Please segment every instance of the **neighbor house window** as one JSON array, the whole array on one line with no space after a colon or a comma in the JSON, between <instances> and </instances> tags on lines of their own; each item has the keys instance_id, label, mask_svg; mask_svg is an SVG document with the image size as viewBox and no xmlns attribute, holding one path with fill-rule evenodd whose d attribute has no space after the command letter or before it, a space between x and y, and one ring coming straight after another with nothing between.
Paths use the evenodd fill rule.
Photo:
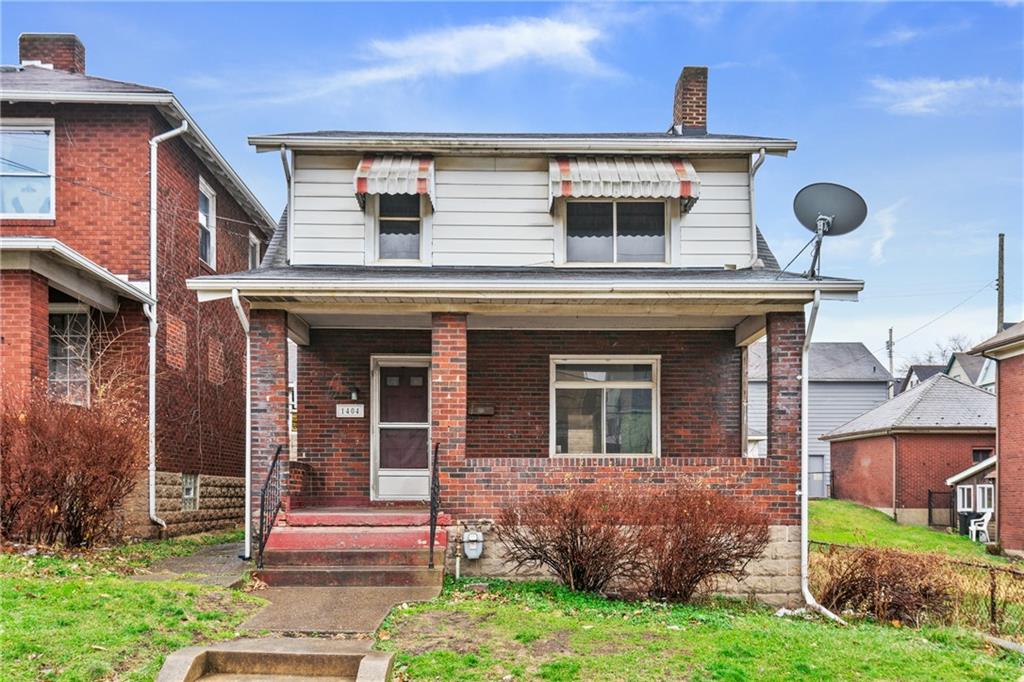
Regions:
<instances>
[{"instance_id":1,"label":"neighbor house window","mask_svg":"<svg viewBox=\"0 0 1024 682\"><path fill-rule=\"evenodd\" d=\"M199 255L201 260L212 267L216 268L216 195L210 186L201 178L199 188L198 220L199 226Z\"/></svg>"},{"instance_id":2,"label":"neighbor house window","mask_svg":"<svg viewBox=\"0 0 1024 682\"><path fill-rule=\"evenodd\" d=\"M957 512L967 512L974 511L973 498L973 494L974 490L973 486L967 485L961 485L957 487Z\"/></svg>"},{"instance_id":3,"label":"neighbor house window","mask_svg":"<svg viewBox=\"0 0 1024 682\"><path fill-rule=\"evenodd\" d=\"M65 311L53 305L49 317L48 384L49 394L56 399L80 405L88 405L90 390L89 372L90 362L90 321L88 311L76 305L69 305Z\"/></svg>"},{"instance_id":4,"label":"neighbor house window","mask_svg":"<svg viewBox=\"0 0 1024 682\"><path fill-rule=\"evenodd\" d=\"M193 511L198 509L199 493L199 479L198 474L182 474L182 511Z\"/></svg>"},{"instance_id":5,"label":"neighbor house window","mask_svg":"<svg viewBox=\"0 0 1024 682\"><path fill-rule=\"evenodd\" d=\"M421 260L421 200L419 195L396 195L384 194L378 196L378 260Z\"/></svg>"},{"instance_id":6,"label":"neighbor house window","mask_svg":"<svg viewBox=\"0 0 1024 682\"><path fill-rule=\"evenodd\" d=\"M258 268L260 263L260 250L261 244L259 238L251 232L249 233L248 250L248 266L250 270Z\"/></svg>"},{"instance_id":7,"label":"neighbor house window","mask_svg":"<svg viewBox=\"0 0 1024 682\"><path fill-rule=\"evenodd\" d=\"M617 201L569 201L566 205L566 261L574 263L666 263L667 223L666 202L658 201Z\"/></svg>"},{"instance_id":8,"label":"neighbor house window","mask_svg":"<svg viewBox=\"0 0 1024 682\"><path fill-rule=\"evenodd\" d=\"M54 127L52 121L12 120L0 120L0 215L9 218L33 218L50 219L54 217Z\"/></svg>"},{"instance_id":9,"label":"neighbor house window","mask_svg":"<svg viewBox=\"0 0 1024 682\"><path fill-rule=\"evenodd\" d=\"M976 487L977 502L976 511L981 512L994 511L994 486L990 484L983 484Z\"/></svg>"},{"instance_id":10,"label":"neighbor house window","mask_svg":"<svg viewBox=\"0 0 1024 682\"><path fill-rule=\"evenodd\" d=\"M979 463L986 460L992 456L993 450L984 448L976 448L972 450L972 461L975 463Z\"/></svg>"},{"instance_id":11,"label":"neighbor house window","mask_svg":"<svg viewBox=\"0 0 1024 682\"><path fill-rule=\"evenodd\" d=\"M656 455L658 451L658 388L659 358L655 356L561 356L551 358L552 381L551 402L553 454L568 455Z\"/></svg>"}]
</instances>

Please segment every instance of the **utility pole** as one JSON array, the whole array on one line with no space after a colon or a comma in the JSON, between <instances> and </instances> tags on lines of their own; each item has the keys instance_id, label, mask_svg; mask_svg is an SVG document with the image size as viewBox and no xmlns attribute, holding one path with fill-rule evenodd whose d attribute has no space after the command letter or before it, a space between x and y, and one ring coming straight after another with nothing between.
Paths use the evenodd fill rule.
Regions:
<instances>
[{"instance_id":1,"label":"utility pole","mask_svg":"<svg viewBox=\"0 0 1024 682\"><path fill-rule=\"evenodd\" d=\"M1004 324L1004 291L1005 287L1004 258L1004 253L1005 233L999 233L998 238L997 288L997 327L996 334L1002 332Z\"/></svg>"},{"instance_id":2,"label":"utility pole","mask_svg":"<svg viewBox=\"0 0 1024 682\"><path fill-rule=\"evenodd\" d=\"M888 339L886 343L886 348L888 356L888 367L891 378L888 389L888 397L891 399L894 395L895 380L894 369L894 352L893 329L891 326L888 331Z\"/></svg>"}]
</instances>

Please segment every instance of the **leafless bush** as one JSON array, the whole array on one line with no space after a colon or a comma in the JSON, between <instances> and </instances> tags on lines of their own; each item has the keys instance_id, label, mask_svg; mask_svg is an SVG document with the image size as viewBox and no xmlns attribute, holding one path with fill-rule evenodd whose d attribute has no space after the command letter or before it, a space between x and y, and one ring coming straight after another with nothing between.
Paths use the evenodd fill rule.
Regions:
<instances>
[{"instance_id":1,"label":"leafless bush","mask_svg":"<svg viewBox=\"0 0 1024 682\"><path fill-rule=\"evenodd\" d=\"M741 580L750 561L762 555L769 541L769 531L765 518L746 502L713 489L691 484L682 484L650 495L639 508L644 512L639 524L643 530L639 550L643 561L642 579L647 594L654 599L686 602L713 590L719 578L726 575Z\"/></svg>"},{"instance_id":2,"label":"leafless bush","mask_svg":"<svg viewBox=\"0 0 1024 682\"><path fill-rule=\"evenodd\" d=\"M35 391L25 400L5 400L0 408L0 443L3 447L2 474L0 478L4 536L24 542L50 544L61 542L68 546L86 546L116 534L119 505L131 491L145 455L146 441L145 422L139 419L133 404L111 400L93 401L88 407L52 400L44 391Z\"/></svg>"},{"instance_id":3,"label":"leafless bush","mask_svg":"<svg viewBox=\"0 0 1024 682\"><path fill-rule=\"evenodd\" d=\"M895 621L919 625L926 619L945 620L955 604L955 586L941 560L926 554L916 554L890 549L868 548L853 548L848 550L829 550L816 563L816 570L819 574L818 600L825 607L835 611L849 610L885 621Z\"/></svg>"},{"instance_id":4,"label":"leafless bush","mask_svg":"<svg viewBox=\"0 0 1024 682\"><path fill-rule=\"evenodd\" d=\"M629 491L623 492L577 488L562 493L540 494L522 503L506 507L499 516L496 532L516 570L526 567L547 566L570 590L600 592L613 580L634 578L638 575L637 530L634 523L636 516L636 496Z\"/></svg>"}]
</instances>

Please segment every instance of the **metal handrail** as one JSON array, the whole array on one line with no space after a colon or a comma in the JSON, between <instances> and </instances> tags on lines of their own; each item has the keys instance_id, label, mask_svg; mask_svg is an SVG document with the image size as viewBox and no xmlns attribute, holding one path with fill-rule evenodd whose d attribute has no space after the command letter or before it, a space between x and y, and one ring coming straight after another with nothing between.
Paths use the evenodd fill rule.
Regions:
<instances>
[{"instance_id":1,"label":"metal handrail","mask_svg":"<svg viewBox=\"0 0 1024 682\"><path fill-rule=\"evenodd\" d=\"M278 513L282 506L282 494L283 486L279 459L284 446L279 444L268 469L267 476L260 490L260 510L257 559L257 568L263 568L264 550L275 522ZM268 497L271 501L268 506Z\"/></svg>"},{"instance_id":2,"label":"metal handrail","mask_svg":"<svg viewBox=\"0 0 1024 682\"><path fill-rule=\"evenodd\" d=\"M429 545L428 568L433 569L434 565L435 540L440 501L439 458L438 456L440 443L436 443L434 448L433 457L431 463L430 483L429 522Z\"/></svg>"}]
</instances>

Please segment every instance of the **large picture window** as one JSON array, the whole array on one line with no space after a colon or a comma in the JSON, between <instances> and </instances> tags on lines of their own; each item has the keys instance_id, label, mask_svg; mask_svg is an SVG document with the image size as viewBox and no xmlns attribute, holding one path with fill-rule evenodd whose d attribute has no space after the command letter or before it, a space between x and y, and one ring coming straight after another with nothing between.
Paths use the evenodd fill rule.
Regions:
<instances>
[{"instance_id":1,"label":"large picture window","mask_svg":"<svg viewBox=\"0 0 1024 682\"><path fill-rule=\"evenodd\" d=\"M655 356L556 356L551 361L552 384L551 403L552 425L552 455L658 455L658 390L659 358Z\"/></svg>"},{"instance_id":2,"label":"large picture window","mask_svg":"<svg viewBox=\"0 0 1024 682\"><path fill-rule=\"evenodd\" d=\"M0 121L0 215L11 218L36 218L49 219L54 217L54 129L51 121L9 120Z\"/></svg>"},{"instance_id":3,"label":"large picture window","mask_svg":"<svg viewBox=\"0 0 1024 682\"><path fill-rule=\"evenodd\" d=\"M49 319L48 379L48 388L50 396L56 399L80 405L87 405L89 401L90 387L89 376L90 354L90 323L88 311L50 312Z\"/></svg>"},{"instance_id":4,"label":"large picture window","mask_svg":"<svg viewBox=\"0 0 1024 682\"><path fill-rule=\"evenodd\" d=\"M666 203L662 201L569 201L566 205L566 261L572 263L666 263L667 225Z\"/></svg>"}]
</instances>

